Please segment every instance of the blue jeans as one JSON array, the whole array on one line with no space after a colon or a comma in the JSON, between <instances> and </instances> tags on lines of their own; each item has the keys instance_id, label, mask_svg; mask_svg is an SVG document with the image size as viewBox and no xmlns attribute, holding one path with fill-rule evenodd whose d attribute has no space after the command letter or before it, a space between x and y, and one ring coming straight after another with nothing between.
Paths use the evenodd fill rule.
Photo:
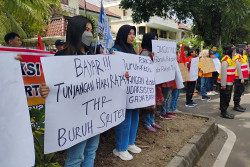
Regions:
<instances>
[{"instance_id":1,"label":"blue jeans","mask_svg":"<svg viewBox=\"0 0 250 167\"><path fill-rule=\"evenodd\" d=\"M148 113L144 113L143 115L145 123L145 126L149 126L153 123L156 123L154 122L155 118L155 114L151 113L153 114Z\"/></svg>"},{"instance_id":2,"label":"blue jeans","mask_svg":"<svg viewBox=\"0 0 250 167\"><path fill-rule=\"evenodd\" d=\"M171 93L173 88L171 87L162 87L162 91L164 98L163 110L161 111L161 115L164 115L169 112L169 100L171 96Z\"/></svg>"},{"instance_id":3,"label":"blue jeans","mask_svg":"<svg viewBox=\"0 0 250 167\"><path fill-rule=\"evenodd\" d=\"M201 77L201 93L202 97L206 97L206 92L208 91L209 81L210 78L207 78Z\"/></svg>"},{"instance_id":4,"label":"blue jeans","mask_svg":"<svg viewBox=\"0 0 250 167\"><path fill-rule=\"evenodd\" d=\"M99 144L99 139L100 135L97 135L93 137L79 143L67 149L67 157L65 167L93 167L97 149Z\"/></svg>"},{"instance_id":5,"label":"blue jeans","mask_svg":"<svg viewBox=\"0 0 250 167\"><path fill-rule=\"evenodd\" d=\"M209 77L208 79L207 88L207 92L213 91L213 77Z\"/></svg>"},{"instance_id":6,"label":"blue jeans","mask_svg":"<svg viewBox=\"0 0 250 167\"><path fill-rule=\"evenodd\" d=\"M173 89L172 92L171 100L170 107L170 111L175 111L177 107L177 101L179 97L180 91L180 89Z\"/></svg>"},{"instance_id":7,"label":"blue jeans","mask_svg":"<svg viewBox=\"0 0 250 167\"><path fill-rule=\"evenodd\" d=\"M116 149L119 151L126 151L128 147L128 145L134 145L136 137L137 129L138 129L139 117L139 109L127 109L126 111L125 120L115 128L116 144Z\"/></svg>"}]
</instances>

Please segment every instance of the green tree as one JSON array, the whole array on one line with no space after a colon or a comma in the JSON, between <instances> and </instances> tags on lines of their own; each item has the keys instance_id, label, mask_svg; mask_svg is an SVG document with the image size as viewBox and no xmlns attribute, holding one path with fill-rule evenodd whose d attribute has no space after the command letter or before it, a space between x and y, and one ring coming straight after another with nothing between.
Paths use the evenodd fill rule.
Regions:
<instances>
[{"instance_id":1,"label":"green tree","mask_svg":"<svg viewBox=\"0 0 250 167\"><path fill-rule=\"evenodd\" d=\"M38 33L43 33L50 18L52 13L52 6L59 6L61 1L57 0L0 0L0 25L1 23L0 30L0 42L3 43L3 38L5 34L12 31L18 33L22 38L31 37Z\"/></svg>"},{"instance_id":2,"label":"green tree","mask_svg":"<svg viewBox=\"0 0 250 167\"><path fill-rule=\"evenodd\" d=\"M246 21L249 23L249 19L245 20L249 16L250 12L249 8L250 4L250 0L175 0L177 1L171 0L122 0L120 6L122 8L127 9L131 8L133 13L132 12L132 17L134 22L139 23L143 21L149 21L150 17L156 15L164 18L169 17L175 16L179 22L185 23L187 18L192 19L194 24L193 30L194 34L199 35L204 41L206 45L210 45L214 44L219 46L223 43L231 42L235 31L237 31L240 26L242 26L243 22ZM221 38L227 36L227 38Z\"/></svg>"},{"instance_id":3,"label":"green tree","mask_svg":"<svg viewBox=\"0 0 250 167\"><path fill-rule=\"evenodd\" d=\"M229 19L225 20L224 24L225 24L222 35L222 39L223 39L228 43L232 43L236 44L239 43L243 43L250 42L250 17L239 18L237 18L241 16L236 15L232 16L228 16L229 18L236 17L233 19ZM233 20L243 20L238 24L233 23L236 22ZM232 27L230 28L225 28L227 27Z\"/></svg>"}]
</instances>

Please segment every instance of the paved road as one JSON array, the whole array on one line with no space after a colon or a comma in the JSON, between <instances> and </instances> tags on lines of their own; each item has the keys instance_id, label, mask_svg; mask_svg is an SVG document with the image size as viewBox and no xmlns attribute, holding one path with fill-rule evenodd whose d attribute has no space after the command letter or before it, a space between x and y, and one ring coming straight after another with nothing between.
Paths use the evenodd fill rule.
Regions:
<instances>
[{"instance_id":1,"label":"paved road","mask_svg":"<svg viewBox=\"0 0 250 167\"><path fill-rule=\"evenodd\" d=\"M219 110L219 95L211 96L211 101L209 102L201 101L201 95L194 96L194 101L199 104L194 108L189 108L185 107L185 93L181 93L178 103L178 109L185 112L192 113L196 113L213 117L215 118L217 123L222 125L234 132L236 136L236 141L229 157L226 164L226 167L250 167L250 95L246 95L242 96L242 106L247 108L246 112L242 113L233 111L232 106L233 108L233 103L232 98L228 112L235 114L235 119L231 120L222 118L219 115L220 111ZM219 134L214 142L209 149L211 155L208 157L213 157L211 159L215 160L226 139L226 135L223 131L219 131ZM204 166L210 166L213 164L212 160L208 163L203 163L208 165L201 165Z\"/></svg>"}]
</instances>

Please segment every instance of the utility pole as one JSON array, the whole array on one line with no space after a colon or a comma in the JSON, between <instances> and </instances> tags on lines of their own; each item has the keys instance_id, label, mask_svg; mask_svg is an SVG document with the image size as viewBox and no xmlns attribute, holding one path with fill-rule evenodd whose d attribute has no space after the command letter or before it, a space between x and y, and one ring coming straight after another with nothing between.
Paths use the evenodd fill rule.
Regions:
<instances>
[{"instance_id":1,"label":"utility pole","mask_svg":"<svg viewBox=\"0 0 250 167\"><path fill-rule=\"evenodd\" d=\"M86 18L87 16L87 11L86 4L86 0L84 0L84 14Z\"/></svg>"}]
</instances>

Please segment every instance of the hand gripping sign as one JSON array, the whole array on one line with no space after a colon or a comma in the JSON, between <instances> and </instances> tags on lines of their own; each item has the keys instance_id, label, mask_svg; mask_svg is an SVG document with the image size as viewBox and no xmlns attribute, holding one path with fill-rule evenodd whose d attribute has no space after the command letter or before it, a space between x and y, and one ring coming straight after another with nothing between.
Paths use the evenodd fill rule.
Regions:
<instances>
[{"instance_id":1,"label":"hand gripping sign","mask_svg":"<svg viewBox=\"0 0 250 167\"><path fill-rule=\"evenodd\" d=\"M49 58L45 57L41 58L45 78L47 86L50 88L50 93L46 99L45 122L45 145L44 149L45 154L66 149L76 144L101 133L119 124L125 119L126 103L126 93L127 81L125 75L125 69L120 67L124 65L121 57L114 55L84 55L82 56L58 56Z\"/></svg>"}]
</instances>

